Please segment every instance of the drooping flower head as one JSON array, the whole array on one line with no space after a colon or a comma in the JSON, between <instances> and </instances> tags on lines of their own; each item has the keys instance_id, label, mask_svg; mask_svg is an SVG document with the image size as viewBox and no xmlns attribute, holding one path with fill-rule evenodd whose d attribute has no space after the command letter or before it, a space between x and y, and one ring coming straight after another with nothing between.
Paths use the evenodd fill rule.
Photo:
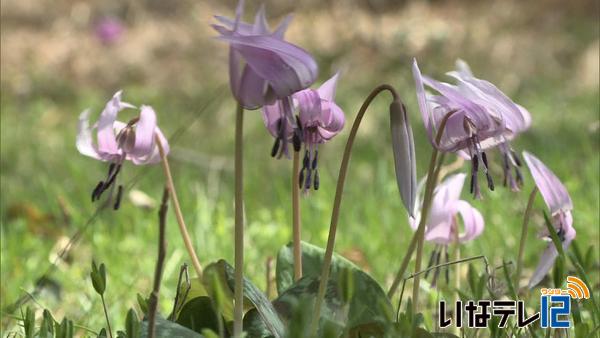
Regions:
<instances>
[{"instance_id":1,"label":"drooping flower head","mask_svg":"<svg viewBox=\"0 0 600 338\"><path fill-rule=\"evenodd\" d=\"M529 114L525 109L517 105L491 83L473 77L465 63L460 64L459 70L448 74L458 81L457 85L437 81L422 75L415 60L413 64L413 75L415 79L418 103L429 139L436 148L444 152L455 152L464 157L472 160L471 177L471 191L477 199L481 196L477 178L477 174L480 167L486 175L488 187L493 191L494 187L493 181L489 173L487 157L485 150L503 143L503 149L509 149L506 142L528 127L530 119ZM449 115L443 129L443 133L439 143L434 140L445 116ZM437 93L437 95L426 93L425 85ZM511 160L518 164L518 158L512 156L504 160ZM516 187L513 181L511 187ZM508 150L504 152L508 157ZM506 177L507 183L510 177Z\"/></svg>"},{"instance_id":2,"label":"drooping flower head","mask_svg":"<svg viewBox=\"0 0 600 338\"><path fill-rule=\"evenodd\" d=\"M90 128L89 120L90 110L85 110L79 115L78 134L76 144L78 151L82 154L102 161L109 162L109 171L106 179L99 182L92 194L92 201L99 199L102 193L113 186L124 161L129 160L137 165L152 164L160 162L161 159L156 140L158 136L166 155L169 151L169 144L157 125L156 114L152 107L142 105L138 116L125 123L117 120L117 116L120 111L127 108L135 109L136 107L121 100L122 91L118 91L106 105L95 124ZM116 207L117 208L122 188L120 185ZM96 140L94 140L93 131L96 131Z\"/></svg>"},{"instance_id":3,"label":"drooping flower head","mask_svg":"<svg viewBox=\"0 0 600 338\"><path fill-rule=\"evenodd\" d=\"M319 186L318 163L318 146L330 140L343 129L345 122L345 116L343 111L334 101L339 74L335 75L324 83L317 89L304 89L292 95L290 100L279 100L271 105L263 106L263 119L267 128L275 138L275 142L271 155L280 157L287 154L287 144L291 141L297 152L303 143L305 151L299 184L307 191L311 186L316 190ZM298 112L297 118L291 121L288 117L289 111Z\"/></svg>"},{"instance_id":4,"label":"drooping flower head","mask_svg":"<svg viewBox=\"0 0 600 338\"><path fill-rule=\"evenodd\" d=\"M444 254L446 262L448 259L448 245L454 243L463 243L474 239L480 235L484 228L484 221L480 212L464 200L460 200L460 196L466 176L465 174L456 174L448 177L439 185L435 189L430 210L425 226L425 240L435 243L436 247L430 259L429 266L437 265L440 263L441 255ZM408 220L413 229L417 229L422 216L421 211L422 203L419 203L413 213L415 217ZM460 232L459 227L459 215L462 220L464 232Z\"/></svg>"},{"instance_id":5,"label":"drooping flower head","mask_svg":"<svg viewBox=\"0 0 600 338\"><path fill-rule=\"evenodd\" d=\"M458 60L456 64L457 70L448 74L457 79L459 87L463 88L463 92L472 96L474 100L479 100L483 98L489 102L491 109L495 109L502 117L505 122L505 131L499 136L498 143L498 148L501 154L503 161L502 167L504 174L503 184L510 187L514 191L518 191L523 183L523 178L520 170L521 162L517 154L511 147L510 142L519 134L527 130L531 125L531 115L525 108L515 103L490 82L475 78L472 73L467 63L462 60ZM511 170L513 167L516 175L513 177Z\"/></svg>"},{"instance_id":6,"label":"drooping flower head","mask_svg":"<svg viewBox=\"0 0 600 338\"><path fill-rule=\"evenodd\" d=\"M315 81L318 71L317 64L310 54L299 47L283 40L283 37L291 18L288 16L272 33L266 21L264 6L260 8L255 17L255 22L251 24L240 21L243 14L244 1L240 0L237 7L235 20L217 15L216 19L223 25L212 25L220 33L219 38L230 44L229 63L230 87L235 98L245 109L257 109L266 104L271 104L277 99L283 99L300 90L307 88Z\"/></svg>"},{"instance_id":7,"label":"drooping flower head","mask_svg":"<svg viewBox=\"0 0 600 338\"><path fill-rule=\"evenodd\" d=\"M523 156L538 189L552 216L552 222L565 251L577 234L573 226L573 221L571 212L573 208L572 201L568 192L564 186L551 170L546 167L540 160L533 155L527 152L523 152ZM558 256L558 252L554 244L550 242L543 254L538 265L529 282L529 288L536 286L544 277L553 265ZM550 234L546 231L541 232L543 237L549 239Z\"/></svg>"}]
</instances>

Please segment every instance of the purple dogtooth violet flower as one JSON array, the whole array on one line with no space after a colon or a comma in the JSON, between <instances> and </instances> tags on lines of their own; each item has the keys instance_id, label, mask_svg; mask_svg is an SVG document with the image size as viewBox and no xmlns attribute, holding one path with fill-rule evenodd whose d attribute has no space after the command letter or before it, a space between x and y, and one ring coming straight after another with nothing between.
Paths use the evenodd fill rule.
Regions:
<instances>
[{"instance_id":1,"label":"purple dogtooth violet flower","mask_svg":"<svg viewBox=\"0 0 600 338\"><path fill-rule=\"evenodd\" d=\"M456 63L456 71L447 73L458 81L458 86L464 88L462 92L474 94L473 99L485 98L487 102L491 103L490 107L502 115L506 125L505 132L499 136L499 143L497 147L501 154L504 175L503 186L509 186L512 191L518 191L523 183L523 177L520 169L522 163L517 154L511 147L510 142L519 134L527 130L531 125L531 115L525 108L515 103L490 82L475 78L472 73L467 63L459 59ZM514 177L511 171L514 167Z\"/></svg>"},{"instance_id":2,"label":"purple dogtooth violet flower","mask_svg":"<svg viewBox=\"0 0 600 338\"><path fill-rule=\"evenodd\" d=\"M523 156L538 189L542 197L550 212L552 218L552 222L555 229L565 251L577 234L573 226L572 210L573 206L572 201L568 192L565 187L552 171L548 168L537 158L533 155L527 152L523 152ZM538 265L529 282L529 288L535 287L541 281L551 268L558 256L558 252L554 244L550 239L550 235L546 228L542 233L542 237L550 242L541 257Z\"/></svg>"},{"instance_id":3,"label":"purple dogtooth violet flower","mask_svg":"<svg viewBox=\"0 0 600 338\"><path fill-rule=\"evenodd\" d=\"M415 59L413 63L413 74L415 81L419 106L428 136L434 147L443 152L453 152L472 161L470 191L477 198L482 197L477 178L480 167L486 176L488 188L494 191L494 183L490 174L487 156L485 150L502 144L506 155L505 160L514 162L516 167L520 162L514 152L509 152L510 148L506 142L522 131L528 128L530 121L529 113L523 108L517 105L492 84L486 81L472 77L467 65L459 62L459 71L447 73L458 80L458 84L454 85L437 81L422 75ZM437 145L434 138L444 119L449 114L440 141ZM508 162L505 167L506 182L511 184L511 188L516 188L517 184L507 172ZM425 85L440 94L436 95L425 92ZM522 177L518 172L517 177Z\"/></svg>"},{"instance_id":4,"label":"purple dogtooth violet flower","mask_svg":"<svg viewBox=\"0 0 600 338\"><path fill-rule=\"evenodd\" d=\"M316 80L318 69L316 62L309 53L297 46L285 41L283 37L291 18L287 16L275 30L271 32L266 20L264 5L259 8L253 24L240 21L243 13L244 0L238 2L235 19L218 16L214 16L222 25L211 25L220 34L219 39L228 42L230 47L229 56L229 71L231 91L238 102L246 109L257 109L266 104L272 104L278 99L284 99L296 92L310 86Z\"/></svg>"},{"instance_id":5,"label":"purple dogtooth violet flower","mask_svg":"<svg viewBox=\"0 0 600 338\"><path fill-rule=\"evenodd\" d=\"M109 163L107 178L98 183L92 193L92 201L98 200L104 191L115 187L118 175L125 160L129 160L136 165L141 165L159 163L161 159L156 139L158 137L166 155L169 151L169 146L165 137L158 127L156 114L152 107L141 105L139 115L135 117L126 123L116 120L118 113L122 110L128 108L133 109L137 107L121 100L122 91L118 91L106 105L95 124L90 128L89 120L90 110L85 110L79 115L78 132L76 143L76 147L81 154ZM118 185L117 196L114 209L118 209L122 192L122 186ZM93 131L96 131L96 139L94 142Z\"/></svg>"},{"instance_id":6,"label":"purple dogtooth violet flower","mask_svg":"<svg viewBox=\"0 0 600 338\"><path fill-rule=\"evenodd\" d=\"M478 237L482 232L484 228L484 220L480 212L464 200L460 200L460 195L467 175L462 173L449 176L435 188L430 211L425 226L425 240L436 244L436 246L430 258L428 267L434 266L448 261L448 245L455 243L465 243ZM417 229L422 216L421 212L422 200L416 205L413 213L415 217L410 217L409 222L413 230ZM464 232L459 232L459 215L462 220ZM433 285L437 279L438 271L435 271ZM420 184L419 189L422 193L424 180ZM446 279L448 279L447 275L448 271L446 269Z\"/></svg>"},{"instance_id":7,"label":"purple dogtooth violet flower","mask_svg":"<svg viewBox=\"0 0 600 338\"><path fill-rule=\"evenodd\" d=\"M306 191L312 187L317 191L319 187L318 158L318 146L330 140L342 130L345 124L345 115L342 110L334 101L339 74L335 74L317 89L304 89L292 95L289 99L276 101L275 104L263 106L263 120L270 133L275 137L275 142L270 155L281 157L288 154L287 143L292 142L295 151L300 151L303 143L305 150L302 167L299 176L299 185ZM294 125L286 117L288 113L298 111Z\"/></svg>"}]
</instances>

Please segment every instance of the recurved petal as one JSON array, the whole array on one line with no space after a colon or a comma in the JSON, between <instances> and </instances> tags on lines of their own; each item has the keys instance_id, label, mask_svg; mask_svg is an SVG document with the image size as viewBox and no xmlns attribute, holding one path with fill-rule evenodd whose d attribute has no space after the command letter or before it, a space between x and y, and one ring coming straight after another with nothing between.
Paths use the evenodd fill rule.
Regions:
<instances>
[{"instance_id":1,"label":"recurved petal","mask_svg":"<svg viewBox=\"0 0 600 338\"><path fill-rule=\"evenodd\" d=\"M339 72L333 76L321 85L318 89L319 96L323 99L330 101L334 101L337 85L338 80L339 76Z\"/></svg>"},{"instance_id":2,"label":"recurved petal","mask_svg":"<svg viewBox=\"0 0 600 338\"><path fill-rule=\"evenodd\" d=\"M416 162L413 135L410 123L404 105L395 99L390 106L390 120L395 169L397 184L400 193L401 199L409 215L414 218L414 210L417 192L416 173Z\"/></svg>"},{"instance_id":3,"label":"recurved petal","mask_svg":"<svg viewBox=\"0 0 600 338\"><path fill-rule=\"evenodd\" d=\"M427 223L428 225L433 226L440 223L446 223L450 221L454 215L455 211L454 207L455 203L459 200L466 176L465 174L461 173L449 176L435 189Z\"/></svg>"},{"instance_id":4,"label":"recurved petal","mask_svg":"<svg viewBox=\"0 0 600 338\"><path fill-rule=\"evenodd\" d=\"M160 162L161 160L160 152L159 151L158 146L155 142L154 145L149 153L147 153L142 156L132 156L128 155L128 159L130 159L135 165L139 165L154 164ZM164 149L165 155L169 154L170 148L168 141L160 129L161 128L155 127L155 135L159 138Z\"/></svg>"},{"instance_id":5,"label":"recurved petal","mask_svg":"<svg viewBox=\"0 0 600 338\"><path fill-rule=\"evenodd\" d=\"M459 200L454 203L455 210L460 214L463 221L464 229L464 233L460 234L458 239L460 243L464 242L469 241L479 236L482 232L484 228L484 221L483 217L479 211L473 207L467 202L463 200Z\"/></svg>"},{"instance_id":6,"label":"recurved petal","mask_svg":"<svg viewBox=\"0 0 600 338\"><path fill-rule=\"evenodd\" d=\"M412 71L415 82L416 87L416 91L419 108L421 115L423 121L430 140L432 140L433 127L432 124L432 114L429 107L425 90L423 82L423 78L417 63L416 59L413 59Z\"/></svg>"},{"instance_id":7,"label":"recurved petal","mask_svg":"<svg viewBox=\"0 0 600 338\"><path fill-rule=\"evenodd\" d=\"M101 156L106 155L114 155L119 152L117 143L114 132L113 125L116 120L118 112L125 108L133 108L133 105L121 101L121 97L122 91L118 91L106 105L99 118L97 125L98 135L97 133L98 152Z\"/></svg>"},{"instance_id":8,"label":"recurved petal","mask_svg":"<svg viewBox=\"0 0 600 338\"><path fill-rule=\"evenodd\" d=\"M541 282L545 275L549 272L558 256L558 252L553 242L550 242L541 257L537 267L529 281L528 285L529 289L534 287ZM570 236L566 237L562 244L564 250L566 250L575 236L574 229Z\"/></svg>"},{"instance_id":9,"label":"recurved petal","mask_svg":"<svg viewBox=\"0 0 600 338\"><path fill-rule=\"evenodd\" d=\"M285 123L284 136L291 136L293 131L293 127L285 117L283 108L281 100L277 100L274 104L268 105L264 105L262 111L263 121L268 130L273 137L278 137L280 133L280 123Z\"/></svg>"},{"instance_id":10,"label":"recurved petal","mask_svg":"<svg viewBox=\"0 0 600 338\"><path fill-rule=\"evenodd\" d=\"M76 141L76 146L79 152L84 155L97 159L101 159L93 143L92 132L89 125L89 117L90 111L86 109L81 113L79 117L78 128L78 133Z\"/></svg>"},{"instance_id":11,"label":"recurved petal","mask_svg":"<svg viewBox=\"0 0 600 338\"><path fill-rule=\"evenodd\" d=\"M135 138L134 145L130 152L132 156L142 157L151 153L154 147L155 141L155 132L157 124L156 114L152 107L144 105L140 108L139 120L136 124L135 129Z\"/></svg>"},{"instance_id":12,"label":"recurved petal","mask_svg":"<svg viewBox=\"0 0 600 338\"><path fill-rule=\"evenodd\" d=\"M569 211L573 209L572 201L566 189L562 183L551 170L546 167L540 160L533 155L525 151L524 150L523 156L539 191L542 196L552 215L554 215L560 211Z\"/></svg>"},{"instance_id":13,"label":"recurved petal","mask_svg":"<svg viewBox=\"0 0 600 338\"><path fill-rule=\"evenodd\" d=\"M306 51L292 44L271 36L221 36L220 38L230 42L232 47L239 52L250 67L260 76L268 81L278 98L282 98L290 95L311 85L316 78L318 69L316 62Z\"/></svg>"},{"instance_id":14,"label":"recurved petal","mask_svg":"<svg viewBox=\"0 0 600 338\"><path fill-rule=\"evenodd\" d=\"M299 111L299 119L303 127L316 126L323 125L328 122L322 115L321 100L317 91L312 89L305 89L293 94L293 98L297 104Z\"/></svg>"},{"instance_id":15,"label":"recurved petal","mask_svg":"<svg viewBox=\"0 0 600 338\"><path fill-rule=\"evenodd\" d=\"M264 4L265 3L261 4L255 16L255 20L253 30L252 32L254 36L255 35L269 34L270 32L268 24L266 18L265 8Z\"/></svg>"},{"instance_id":16,"label":"recurved petal","mask_svg":"<svg viewBox=\"0 0 600 338\"><path fill-rule=\"evenodd\" d=\"M331 101L321 100L321 103L323 120L327 122L321 127L319 127L319 133L323 139L328 140L339 133L343 128L345 124L345 115L341 108L338 105Z\"/></svg>"},{"instance_id":17,"label":"recurved petal","mask_svg":"<svg viewBox=\"0 0 600 338\"><path fill-rule=\"evenodd\" d=\"M277 38L279 39L283 39L288 27L290 23L293 18L293 15L287 15L276 28L273 33L272 35Z\"/></svg>"}]
</instances>

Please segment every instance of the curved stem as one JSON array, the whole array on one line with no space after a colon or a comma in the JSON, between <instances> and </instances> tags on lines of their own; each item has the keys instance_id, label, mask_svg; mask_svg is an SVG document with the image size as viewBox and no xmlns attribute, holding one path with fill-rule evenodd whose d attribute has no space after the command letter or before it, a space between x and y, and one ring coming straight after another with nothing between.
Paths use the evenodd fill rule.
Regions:
<instances>
[{"instance_id":1,"label":"curved stem","mask_svg":"<svg viewBox=\"0 0 600 338\"><path fill-rule=\"evenodd\" d=\"M299 198L300 194L299 179L299 168L300 166L299 151L294 151L293 157L292 186L292 200L293 222L293 244L294 266L294 280L297 281L302 277L302 260L301 237L300 208Z\"/></svg>"},{"instance_id":2,"label":"curved stem","mask_svg":"<svg viewBox=\"0 0 600 338\"><path fill-rule=\"evenodd\" d=\"M319 286L311 323L310 334L311 337L316 336L320 317L321 308L324 297L329 275L333 252L341 202L348 167L354 140L363 117L368 107L376 96L380 93L387 90L392 94L394 100L399 99L394 87L384 84L375 88L366 99L360 109L355 119L346 144L339 172L332 212L332 216L329 231L327 244L323 262Z\"/></svg>"},{"instance_id":3,"label":"curved stem","mask_svg":"<svg viewBox=\"0 0 600 338\"><path fill-rule=\"evenodd\" d=\"M432 197L433 189L437 183L437 176L440 172L440 170L434 170L435 165L438 152L436 147L434 147L430 161L428 174L426 184L426 189L423 203L421 217L421 221L418 229L425 226L420 224L427 218L428 210L425 214L425 204L427 200L427 207L429 208L430 201ZM402 280L417 244L419 229L414 233L406 253L404 257L399 270L387 294L390 299L393 295L396 292L397 288ZM441 122L437 133L435 143L439 144L446 124L449 117L453 115L456 111L451 111L445 115ZM431 188L431 192L429 195L430 185L434 185Z\"/></svg>"},{"instance_id":4,"label":"curved stem","mask_svg":"<svg viewBox=\"0 0 600 338\"><path fill-rule=\"evenodd\" d=\"M184 244L192 261L192 264L199 278L202 278L202 268L192 244L181 210L177 194L175 188L169 164L168 159L161 141L159 137L155 136L156 141L161 159L161 162L167 183L166 183L169 190L174 211L179 227L180 232L184 242Z\"/></svg>"},{"instance_id":5,"label":"curved stem","mask_svg":"<svg viewBox=\"0 0 600 338\"><path fill-rule=\"evenodd\" d=\"M537 187L534 187L529 196L528 203L524 215L523 223L518 255L516 273L514 285L515 285L518 293L522 267L522 259L524 251L527 234L528 226L531 212L536 195L538 190Z\"/></svg>"},{"instance_id":6,"label":"curved stem","mask_svg":"<svg viewBox=\"0 0 600 338\"><path fill-rule=\"evenodd\" d=\"M243 207L243 109L242 105L238 104L236 114L235 137L235 156L234 160L235 178L235 249L234 298L234 337L238 338L242 336L243 326L243 280L244 258L244 230Z\"/></svg>"}]
</instances>

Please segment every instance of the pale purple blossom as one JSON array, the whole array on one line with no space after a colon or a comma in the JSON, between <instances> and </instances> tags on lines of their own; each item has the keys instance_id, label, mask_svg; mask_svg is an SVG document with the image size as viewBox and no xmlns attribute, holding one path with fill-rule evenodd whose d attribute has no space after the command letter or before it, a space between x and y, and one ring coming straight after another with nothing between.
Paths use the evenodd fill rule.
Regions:
<instances>
[{"instance_id":1,"label":"pale purple blossom","mask_svg":"<svg viewBox=\"0 0 600 338\"><path fill-rule=\"evenodd\" d=\"M230 44L229 63L230 87L235 98L245 109L257 109L266 104L271 104L278 99L283 99L300 90L307 88L315 81L318 71L317 64L310 54L299 47L283 40L283 36L290 21L289 15L272 33L266 21L264 6L260 8L255 17L255 22L251 24L240 21L243 14L244 1L240 0L237 7L235 20L217 15L216 19L223 25L212 25L220 34L218 38Z\"/></svg>"},{"instance_id":2,"label":"pale purple blossom","mask_svg":"<svg viewBox=\"0 0 600 338\"><path fill-rule=\"evenodd\" d=\"M113 185L124 161L128 160L137 165L151 164L158 163L161 159L156 140L158 136L166 155L169 151L169 144L157 125L156 114L152 107L143 105L139 108L139 115L135 117L126 123L117 120L118 113L124 109L135 109L136 107L121 100L122 91L118 91L109 101L101 113L97 122L91 128L89 121L90 110L85 110L80 114L76 144L78 150L81 154L110 163L107 178L99 182L92 194L92 200L98 199L102 193ZM96 134L96 141L93 135L94 130Z\"/></svg>"},{"instance_id":3,"label":"pale purple blossom","mask_svg":"<svg viewBox=\"0 0 600 338\"><path fill-rule=\"evenodd\" d=\"M328 141L336 135L343 129L345 122L345 116L343 111L334 101L339 75L335 75L324 83L317 89L304 89L292 95L290 99L277 100L274 104L263 106L263 119L267 128L275 138L275 142L272 152L273 157L279 153L279 157L287 154L287 145L290 141L294 144L295 151L299 151L302 143L304 145L305 151L299 184L307 191L311 186L316 190L319 186L318 161L318 149L319 145ZM286 110L298 113L294 124L286 117L290 114Z\"/></svg>"},{"instance_id":4,"label":"pale purple blossom","mask_svg":"<svg viewBox=\"0 0 600 338\"><path fill-rule=\"evenodd\" d=\"M486 176L488 187L494 191L494 184L490 174L485 150L500 145L500 149L504 156L505 181L513 190L517 190L521 176L517 170L517 180L513 179L510 173L510 162L517 168L520 163L514 152L510 148L507 142L529 127L531 119L529 113L522 107L516 104L491 83L473 77L465 62L459 64L459 70L448 73L458 81L457 85L440 82L422 75L415 59L413 63L413 75L416 83L417 97L422 118L424 122L428 137L433 146L443 152L455 152L459 155L471 160L472 164L471 173L471 192L477 198L481 197L477 176L480 167ZM439 144L434 140L445 116L452 112L446 123ZM425 85L437 93L437 95L425 92Z\"/></svg>"},{"instance_id":5,"label":"pale purple blossom","mask_svg":"<svg viewBox=\"0 0 600 338\"><path fill-rule=\"evenodd\" d=\"M483 104L487 104L489 109L493 109L500 114L505 122L505 131L498 138L498 148L502 157L502 166L504 174L503 184L510 187L512 191L518 191L523 183L523 178L520 170L521 162L517 154L511 147L510 142L519 134L527 130L531 125L531 115L525 108L515 103L490 82L475 78L472 73L467 63L462 60L458 60L456 64L457 71L447 73L458 81L458 87L462 88L462 92L471 97L475 102L479 101ZM510 170L514 168L514 176Z\"/></svg>"},{"instance_id":6,"label":"pale purple blossom","mask_svg":"<svg viewBox=\"0 0 600 338\"><path fill-rule=\"evenodd\" d=\"M573 204L569 194L565 187L552 171L548 168L537 158L533 155L527 152L523 152L523 156L539 191L550 212L553 224L565 251L577 234L573 226L572 212ZM529 288L534 287L541 281L551 268L559 254L554 244L550 240L548 230L542 231L542 237L550 241L540 260L538 265L529 282Z\"/></svg>"},{"instance_id":7,"label":"pale purple blossom","mask_svg":"<svg viewBox=\"0 0 600 338\"><path fill-rule=\"evenodd\" d=\"M425 232L424 236L425 240L435 243L436 245L429 262L429 266L439 265L441 259L448 260L448 245L455 243L464 243L472 240L478 237L483 232L484 226L484 220L480 212L472 206L466 201L460 199L460 195L467 175L462 173L453 175L448 177L435 188L428 217L425 223ZM421 220L422 215L421 213L422 201L417 206L413 213L415 217L410 217L409 222L412 228L416 230ZM462 221L464 231L460 231L459 217ZM433 281L437 278L437 270ZM419 188L422 192L423 183Z\"/></svg>"}]
</instances>

